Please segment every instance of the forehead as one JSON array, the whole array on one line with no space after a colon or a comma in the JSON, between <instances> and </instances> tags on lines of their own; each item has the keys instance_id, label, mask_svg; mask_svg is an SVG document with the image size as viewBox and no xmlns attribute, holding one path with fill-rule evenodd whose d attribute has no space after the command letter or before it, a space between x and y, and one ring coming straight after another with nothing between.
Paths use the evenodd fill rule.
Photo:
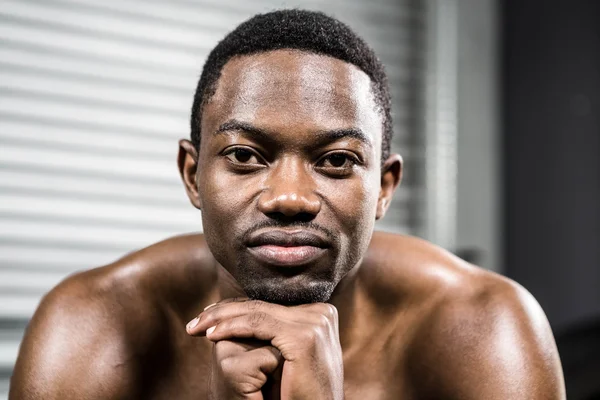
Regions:
<instances>
[{"instance_id":1,"label":"forehead","mask_svg":"<svg viewBox=\"0 0 600 400\"><path fill-rule=\"evenodd\" d=\"M322 130L346 128L357 128L372 136L373 143L381 143L382 117L377 110L369 76L357 67L341 60L322 55L295 50L277 50L261 53L235 57L224 66L214 94L204 108L202 132L214 132L215 128L227 120L236 119L266 127L272 130L288 129L307 130Z\"/></svg>"}]
</instances>

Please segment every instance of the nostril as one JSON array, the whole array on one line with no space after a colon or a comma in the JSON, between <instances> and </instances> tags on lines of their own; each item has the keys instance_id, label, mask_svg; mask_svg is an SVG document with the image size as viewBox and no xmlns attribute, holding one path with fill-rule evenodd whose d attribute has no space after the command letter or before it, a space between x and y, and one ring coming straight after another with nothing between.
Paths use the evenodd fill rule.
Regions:
<instances>
[{"instance_id":1,"label":"nostril","mask_svg":"<svg viewBox=\"0 0 600 400\"><path fill-rule=\"evenodd\" d=\"M268 217L274 220L284 223L295 223L310 222L315 219L316 215L306 212L300 212L296 214L292 215L286 215L281 212L272 212L264 214Z\"/></svg>"},{"instance_id":2,"label":"nostril","mask_svg":"<svg viewBox=\"0 0 600 400\"><path fill-rule=\"evenodd\" d=\"M316 216L316 215L306 212L302 212L296 215L296 220L300 221L301 222L309 222L313 220Z\"/></svg>"}]
</instances>

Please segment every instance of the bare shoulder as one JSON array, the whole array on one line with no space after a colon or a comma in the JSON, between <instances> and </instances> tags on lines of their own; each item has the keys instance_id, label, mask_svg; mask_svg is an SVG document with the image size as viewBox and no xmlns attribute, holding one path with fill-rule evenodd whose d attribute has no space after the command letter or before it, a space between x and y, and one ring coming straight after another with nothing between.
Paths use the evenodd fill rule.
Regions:
<instances>
[{"instance_id":1,"label":"bare shoulder","mask_svg":"<svg viewBox=\"0 0 600 400\"><path fill-rule=\"evenodd\" d=\"M387 274L395 277L398 292L411 299L418 314L406 364L420 396L427 398L470 399L565 399L561 367L554 339L547 320L540 306L530 293L512 280L474 266L425 241L415 238L384 234L377 238L389 255L383 268L388 270ZM399 254L394 262L391 254Z\"/></svg>"},{"instance_id":2,"label":"bare shoulder","mask_svg":"<svg viewBox=\"0 0 600 400\"><path fill-rule=\"evenodd\" d=\"M21 347L11 384L11 398L26 399L51 398L126 398L143 397L141 379L146 375L145 366L154 364L161 356L158 344L165 339L180 304L170 302L175 287L179 286L184 296L188 285L200 282L195 290L202 290L202 285L208 286L211 278L210 268L205 265L211 258L203 247L201 235L187 235L170 239L130 254L112 264L76 274L67 278L44 297L29 325Z\"/></svg>"}]
</instances>

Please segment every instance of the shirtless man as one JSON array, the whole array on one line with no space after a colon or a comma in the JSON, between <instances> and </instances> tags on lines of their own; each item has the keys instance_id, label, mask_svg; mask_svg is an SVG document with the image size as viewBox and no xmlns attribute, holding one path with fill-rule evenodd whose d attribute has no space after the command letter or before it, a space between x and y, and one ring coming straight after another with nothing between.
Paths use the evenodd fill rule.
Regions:
<instances>
[{"instance_id":1,"label":"shirtless man","mask_svg":"<svg viewBox=\"0 0 600 400\"><path fill-rule=\"evenodd\" d=\"M549 325L540 307L528 292L510 280L470 265L433 245L417 238L373 232L375 221L383 217L401 177L401 156L389 154L391 128L389 96L384 71L371 49L346 26L322 14L295 10L260 15L239 26L214 49L205 64L192 110L192 141L180 140L179 169L192 205L201 210L204 233L175 237L130 254L113 264L70 276L45 297L27 329L12 381L10 399L373 399L530 399L549 400L565 398L560 362Z\"/></svg>"}]
</instances>

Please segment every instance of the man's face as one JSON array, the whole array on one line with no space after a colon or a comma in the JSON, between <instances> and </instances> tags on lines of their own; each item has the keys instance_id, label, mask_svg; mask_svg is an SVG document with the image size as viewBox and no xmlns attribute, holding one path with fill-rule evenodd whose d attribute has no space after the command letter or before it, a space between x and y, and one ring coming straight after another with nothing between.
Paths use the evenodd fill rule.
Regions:
<instances>
[{"instance_id":1,"label":"man's face","mask_svg":"<svg viewBox=\"0 0 600 400\"><path fill-rule=\"evenodd\" d=\"M360 261L370 241L380 202L382 118L376 108L369 77L355 66L334 58L294 50L279 50L233 58L224 66L215 93L204 109L201 129L202 135L197 170L197 204L201 208L204 231L209 248L219 263L230 272L250 297L285 304L326 301L341 278Z\"/></svg>"}]
</instances>

